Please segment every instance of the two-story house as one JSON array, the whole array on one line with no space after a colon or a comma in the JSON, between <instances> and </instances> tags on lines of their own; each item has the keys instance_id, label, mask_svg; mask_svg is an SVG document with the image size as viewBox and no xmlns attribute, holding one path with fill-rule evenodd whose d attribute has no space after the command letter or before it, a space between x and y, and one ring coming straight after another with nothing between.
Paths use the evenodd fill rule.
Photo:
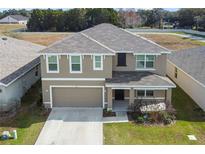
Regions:
<instances>
[{"instance_id":1,"label":"two-story house","mask_svg":"<svg viewBox=\"0 0 205 154\"><path fill-rule=\"evenodd\" d=\"M66 38L51 45L41 52L42 87L43 97L43 102L46 107L99 107L111 109L118 103L123 102L129 106L138 100L142 100L145 99L151 102L155 100L167 101L171 102L171 92L175 85L166 76L166 65L167 55L170 51L153 42L110 24L101 24L66 37Z\"/></svg>"}]
</instances>

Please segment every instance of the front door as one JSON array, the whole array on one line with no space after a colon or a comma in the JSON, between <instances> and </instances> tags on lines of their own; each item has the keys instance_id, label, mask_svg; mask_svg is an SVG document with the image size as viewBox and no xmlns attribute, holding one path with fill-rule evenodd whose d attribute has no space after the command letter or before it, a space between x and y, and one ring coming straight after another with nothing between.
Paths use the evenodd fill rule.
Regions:
<instances>
[{"instance_id":1,"label":"front door","mask_svg":"<svg viewBox=\"0 0 205 154\"><path fill-rule=\"evenodd\" d=\"M124 90L115 90L115 100L124 100Z\"/></svg>"}]
</instances>

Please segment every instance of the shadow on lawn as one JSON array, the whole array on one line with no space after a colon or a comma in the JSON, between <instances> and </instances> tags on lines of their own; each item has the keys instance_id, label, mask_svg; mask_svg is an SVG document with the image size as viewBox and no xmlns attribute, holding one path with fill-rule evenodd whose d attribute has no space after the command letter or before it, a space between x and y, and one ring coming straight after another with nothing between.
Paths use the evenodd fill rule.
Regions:
<instances>
[{"instance_id":1,"label":"shadow on lawn","mask_svg":"<svg viewBox=\"0 0 205 154\"><path fill-rule=\"evenodd\" d=\"M32 86L22 98L21 101L21 107L17 114L14 117L4 121L5 122L0 122L0 130L5 128L6 129L8 130L8 128L12 130L13 129L23 128L27 128L31 126L33 124L43 122L47 119L49 112L47 111L41 106L38 104L37 106L37 102L41 101L41 81L39 80Z\"/></svg>"},{"instance_id":2,"label":"shadow on lawn","mask_svg":"<svg viewBox=\"0 0 205 154\"><path fill-rule=\"evenodd\" d=\"M205 122L205 113L196 103L192 98L188 95L177 85L177 88L174 88L172 92L172 103L174 108L176 109L177 113L176 118L177 116L177 120L189 121L198 122Z\"/></svg>"},{"instance_id":3,"label":"shadow on lawn","mask_svg":"<svg viewBox=\"0 0 205 154\"><path fill-rule=\"evenodd\" d=\"M23 128L27 128L31 126L33 124L38 123L45 122L49 114L49 112L45 111L46 110L41 107L35 106L34 107L28 110L24 111L20 112L22 113L17 113L17 115L15 117L8 120L0 123L0 127L3 129L4 126L8 131L8 127L10 130L14 129Z\"/></svg>"}]
</instances>

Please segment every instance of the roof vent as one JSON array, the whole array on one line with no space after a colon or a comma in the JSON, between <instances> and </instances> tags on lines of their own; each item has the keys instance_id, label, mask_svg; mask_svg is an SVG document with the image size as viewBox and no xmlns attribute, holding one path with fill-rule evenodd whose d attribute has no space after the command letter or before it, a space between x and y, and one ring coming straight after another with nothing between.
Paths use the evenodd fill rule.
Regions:
<instances>
[{"instance_id":1,"label":"roof vent","mask_svg":"<svg viewBox=\"0 0 205 154\"><path fill-rule=\"evenodd\" d=\"M8 39L5 37L3 37L2 40L6 41Z\"/></svg>"}]
</instances>

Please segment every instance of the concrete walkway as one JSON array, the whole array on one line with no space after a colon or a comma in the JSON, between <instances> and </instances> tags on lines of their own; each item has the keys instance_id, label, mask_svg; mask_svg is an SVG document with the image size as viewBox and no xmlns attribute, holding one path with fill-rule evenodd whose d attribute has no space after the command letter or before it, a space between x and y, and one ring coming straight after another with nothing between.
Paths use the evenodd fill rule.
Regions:
<instances>
[{"instance_id":1,"label":"concrete walkway","mask_svg":"<svg viewBox=\"0 0 205 154\"><path fill-rule=\"evenodd\" d=\"M102 109L100 108L54 108L50 114L38 138L36 142L36 145L52 145L50 144L59 145L65 145L69 144L76 145L99 145L103 144L103 134L102 113Z\"/></svg>"}]
</instances>

